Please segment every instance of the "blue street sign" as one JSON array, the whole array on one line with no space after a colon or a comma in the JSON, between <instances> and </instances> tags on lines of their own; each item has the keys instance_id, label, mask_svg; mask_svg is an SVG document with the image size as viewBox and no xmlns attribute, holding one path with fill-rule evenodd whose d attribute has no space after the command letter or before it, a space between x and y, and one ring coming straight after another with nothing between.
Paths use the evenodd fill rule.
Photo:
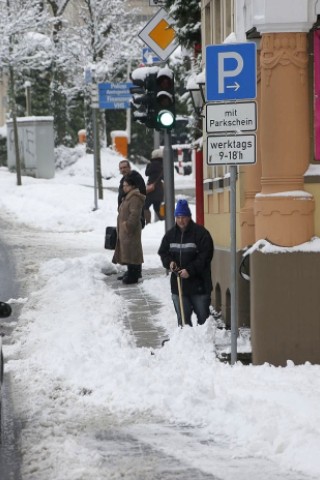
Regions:
<instances>
[{"instance_id":1,"label":"blue street sign","mask_svg":"<svg viewBox=\"0 0 320 480\"><path fill-rule=\"evenodd\" d=\"M207 101L219 101L245 99L252 99L256 98L256 47L255 43L245 43L241 44L232 44L212 45L206 47L206 93Z\"/></svg>"},{"instance_id":2,"label":"blue street sign","mask_svg":"<svg viewBox=\"0 0 320 480\"><path fill-rule=\"evenodd\" d=\"M123 83L102 83L98 84L99 100L99 109L126 109L130 108L130 101L132 97L130 89L134 85L130 82Z\"/></svg>"},{"instance_id":3,"label":"blue street sign","mask_svg":"<svg viewBox=\"0 0 320 480\"><path fill-rule=\"evenodd\" d=\"M142 51L142 62L145 64L149 64L158 63L161 61L160 57L156 55L150 47L144 47Z\"/></svg>"}]
</instances>

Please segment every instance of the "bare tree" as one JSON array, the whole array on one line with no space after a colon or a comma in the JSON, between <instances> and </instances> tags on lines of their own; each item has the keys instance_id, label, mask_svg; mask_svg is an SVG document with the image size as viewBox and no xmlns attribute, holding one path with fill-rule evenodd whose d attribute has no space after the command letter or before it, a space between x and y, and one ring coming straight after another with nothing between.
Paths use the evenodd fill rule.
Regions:
<instances>
[{"instance_id":1,"label":"bare tree","mask_svg":"<svg viewBox=\"0 0 320 480\"><path fill-rule=\"evenodd\" d=\"M70 1L71 0L45 0L47 4L50 8L53 16L52 31L52 37L54 49L54 55L52 59L51 72L52 70L51 95L51 100L54 120L55 142L55 146L66 143L67 121L67 102L63 87L66 81L66 63L60 61L60 53L63 46L63 15Z\"/></svg>"},{"instance_id":2,"label":"bare tree","mask_svg":"<svg viewBox=\"0 0 320 480\"><path fill-rule=\"evenodd\" d=\"M48 18L42 8L41 0L6 0L6 4L1 6L0 23L1 42L0 47L0 67L4 72L8 72L9 84L9 88L10 112L13 123L14 140L16 161L17 185L21 185L21 165L19 147L16 109L15 90L15 71L21 71L26 68L37 68L41 69L47 57L42 56L40 50L38 55L30 55L29 43L26 40L28 33L37 31L39 32L44 31L48 23Z\"/></svg>"}]
</instances>

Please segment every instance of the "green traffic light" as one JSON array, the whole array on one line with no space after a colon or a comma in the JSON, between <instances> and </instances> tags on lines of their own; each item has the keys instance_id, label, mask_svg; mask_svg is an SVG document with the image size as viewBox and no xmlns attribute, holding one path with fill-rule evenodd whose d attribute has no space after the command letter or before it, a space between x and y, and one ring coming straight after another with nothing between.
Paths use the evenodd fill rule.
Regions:
<instances>
[{"instance_id":1,"label":"green traffic light","mask_svg":"<svg viewBox=\"0 0 320 480\"><path fill-rule=\"evenodd\" d=\"M158 113L157 120L158 125L164 128L168 128L172 127L175 121L175 117L173 113L171 111L167 110L162 110Z\"/></svg>"}]
</instances>

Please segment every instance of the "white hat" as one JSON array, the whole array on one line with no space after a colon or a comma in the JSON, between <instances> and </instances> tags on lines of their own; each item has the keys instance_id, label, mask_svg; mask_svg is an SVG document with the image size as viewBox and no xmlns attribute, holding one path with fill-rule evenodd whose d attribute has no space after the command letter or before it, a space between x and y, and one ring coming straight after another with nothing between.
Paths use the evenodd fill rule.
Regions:
<instances>
[{"instance_id":1,"label":"white hat","mask_svg":"<svg viewBox=\"0 0 320 480\"><path fill-rule=\"evenodd\" d=\"M151 154L151 157L152 159L163 158L163 150L162 148L158 148L158 149L153 150Z\"/></svg>"}]
</instances>

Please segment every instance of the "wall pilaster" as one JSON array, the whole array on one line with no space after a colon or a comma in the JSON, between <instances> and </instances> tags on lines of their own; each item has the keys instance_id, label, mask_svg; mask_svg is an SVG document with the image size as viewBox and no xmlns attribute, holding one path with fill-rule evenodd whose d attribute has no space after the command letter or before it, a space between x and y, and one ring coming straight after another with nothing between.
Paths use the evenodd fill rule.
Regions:
<instances>
[{"instance_id":1,"label":"wall pilaster","mask_svg":"<svg viewBox=\"0 0 320 480\"><path fill-rule=\"evenodd\" d=\"M266 33L262 34L260 63L261 71L261 122L259 126L259 133L261 145L261 193L256 195L254 203L255 217L255 240L265 238L278 245L293 246L310 240L314 233L314 198L303 189L303 175L308 166L310 148L309 95L307 37L306 33L285 32L287 33Z\"/></svg>"},{"instance_id":2,"label":"wall pilaster","mask_svg":"<svg viewBox=\"0 0 320 480\"><path fill-rule=\"evenodd\" d=\"M254 204L256 194L261 191L261 147L259 131L259 126L261 122L261 110L260 106L261 100L261 84L260 53L260 49L258 49L257 58L257 108L258 118L257 145L257 157L256 164L252 165L245 165L240 167L240 176L241 184L244 194L244 203L241 207L239 216L240 232L240 247L242 248L255 243L255 227Z\"/></svg>"}]
</instances>

